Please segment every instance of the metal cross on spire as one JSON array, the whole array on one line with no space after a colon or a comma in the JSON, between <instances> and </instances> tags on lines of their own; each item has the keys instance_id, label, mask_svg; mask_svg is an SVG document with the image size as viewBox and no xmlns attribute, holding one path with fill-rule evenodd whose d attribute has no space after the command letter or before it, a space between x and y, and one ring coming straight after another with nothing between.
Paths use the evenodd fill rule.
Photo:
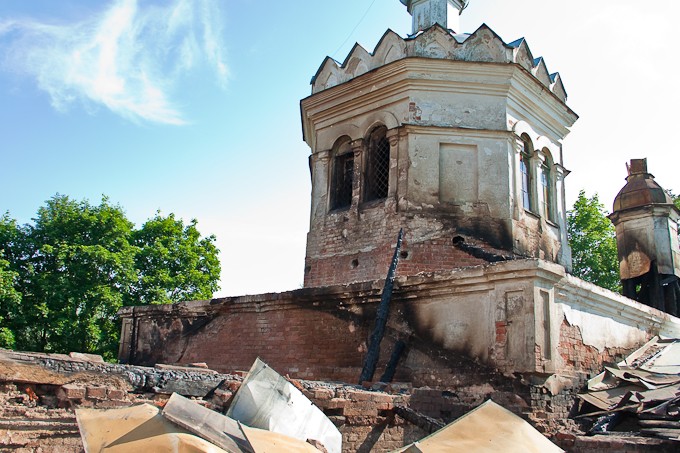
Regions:
<instances>
[{"instance_id":1,"label":"metal cross on spire","mask_svg":"<svg viewBox=\"0 0 680 453\"><path fill-rule=\"evenodd\" d=\"M456 33L461 33L459 16L468 5L470 0L400 0L407 8L409 13L413 16L413 26L412 33L415 34L432 26L438 24L447 29L453 29Z\"/></svg>"}]
</instances>

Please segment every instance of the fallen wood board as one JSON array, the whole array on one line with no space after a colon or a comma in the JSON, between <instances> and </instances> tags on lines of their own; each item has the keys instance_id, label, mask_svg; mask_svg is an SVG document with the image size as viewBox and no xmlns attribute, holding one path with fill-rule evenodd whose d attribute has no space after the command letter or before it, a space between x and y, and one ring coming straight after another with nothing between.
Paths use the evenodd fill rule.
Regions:
<instances>
[{"instance_id":1,"label":"fallen wood board","mask_svg":"<svg viewBox=\"0 0 680 453\"><path fill-rule=\"evenodd\" d=\"M593 391L583 394L579 394L578 397L591 404L599 409L607 411L616 408L624 399L629 393L639 392L646 390L644 387L632 385L626 385L605 390Z\"/></svg>"},{"instance_id":2,"label":"fallen wood board","mask_svg":"<svg viewBox=\"0 0 680 453\"><path fill-rule=\"evenodd\" d=\"M171 395L177 393L186 396L199 397L203 398L218 387L221 383L221 381L206 380L186 380L177 378L175 379L169 379L155 385L151 388L155 393ZM203 371L197 368L195 372L201 372ZM168 370L160 370L164 372Z\"/></svg>"},{"instance_id":3,"label":"fallen wood board","mask_svg":"<svg viewBox=\"0 0 680 453\"><path fill-rule=\"evenodd\" d=\"M492 453L563 453L564 451L547 439L527 422L490 400L476 409L431 435L396 452L413 453L434 453L457 452Z\"/></svg>"},{"instance_id":4,"label":"fallen wood board","mask_svg":"<svg viewBox=\"0 0 680 453\"><path fill-rule=\"evenodd\" d=\"M284 435L264 430L241 425L241 427L254 451L257 453L320 453L320 451L309 443Z\"/></svg>"},{"instance_id":5,"label":"fallen wood board","mask_svg":"<svg viewBox=\"0 0 680 453\"><path fill-rule=\"evenodd\" d=\"M640 430L642 435L651 436L672 440L676 440L680 441L680 430L669 429L661 428L644 428Z\"/></svg>"},{"instance_id":6,"label":"fallen wood board","mask_svg":"<svg viewBox=\"0 0 680 453\"><path fill-rule=\"evenodd\" d=\"M639 420L638 422L642 427L649 428L665 428L680 429L680 421L662 420Z\"/></svg>"},{"instance_id":7,"label":"fallen wood board","mask_svg":"<svg viewBox=\"0 0 680 453\"><path fill-rule=\"evenodd\" d=\"M173 394L164 407L162 414L165 418L192 433L207 440L231 453L252 453L253 450L241 429L237 421L211 410L177 394Z\"/></svg>"},{"instance_id":8,"label":"fallen wood board","mask_svg":"<svg viewBox=\"0 0 680 453\"><path fill-rule=\"evenodd\" d=\"M186 453L230 453L201 438L197 437L167 420L162 416L159 409L148 404L143 404L124 408L103 410L93 409L76 409L76 416L84 447L86 453L119 453L142 452Z\"/></svg>"}]
</instances>

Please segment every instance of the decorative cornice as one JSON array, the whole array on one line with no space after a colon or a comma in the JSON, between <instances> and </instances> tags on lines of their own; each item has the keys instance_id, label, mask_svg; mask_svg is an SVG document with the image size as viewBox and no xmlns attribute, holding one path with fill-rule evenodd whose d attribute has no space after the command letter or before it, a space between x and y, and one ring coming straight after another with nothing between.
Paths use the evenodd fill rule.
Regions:
<instances>
[{"instance_id":1,"label":"decorative cornice","mask_svg":"<svg viewBox=\"0 0 680 453\"><path fill-rule=\"evenodd\" d=\"M520 65L525 69L563 103L567 102L567 94L559 73L550 74L542 57L534 58L524 38L506 44L491 28L484 24L471 34L455 34L435 23L434 26L411 37L404 39L391 30L387 31L378 43L374 51L370 53L357 43L341 64L329 57L325 59L317 72L311 80L313 94L344 83L397 60L416 57L472 62L488 62Z\"/></svg>"},{"instance_id":2,"label":"decorative cornice","mask_svg":"<svg viewBox=\"0 0 680 453\"><path fill-rule=\"evenodd\" d=\"M421 57L409 57L377 68L364 75L337 86L311 95L301 101L302 122L305 140L311 139L315 132L350 117L354 117L370 111L378 105L395 105L406 102L415 92L450 93L506 97L508 111L522 117L531 118L542 134L558 140L567 135L570 127L579 118L574 112L525 68L517 63L508 64L492 62L465 61L455 62L450 60ZM427 123L433 126L446 126L451 124ZM539 115L535 112L544 112L548 115ZM402 125L406 120L399 119Z\"/></svg>"},{"instance_id":3,"label":"decorative cornice","mask_svg":"<svg viewBox=\"0 0 680 453\"><path fill-rule=\"evenodd\" d=\"M677 338L680 334L680 319L658 310L635 301L570 275L566 275L564 280L555 288L560 292L573 294L572 298L560 298L559 302L590 313L606 318L625 320L630 325L635 325L652 327L658 333L665 336Z\"/></svg>"}]
</instances>

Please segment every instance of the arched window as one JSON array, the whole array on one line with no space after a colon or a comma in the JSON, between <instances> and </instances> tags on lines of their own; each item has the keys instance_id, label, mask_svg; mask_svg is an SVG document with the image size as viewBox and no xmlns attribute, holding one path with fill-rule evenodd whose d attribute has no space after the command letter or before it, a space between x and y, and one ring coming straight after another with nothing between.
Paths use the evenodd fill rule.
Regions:
<instances>
[{"instance_id":1,"label":"arched window","mask_svg":"<svg viewBox=\"0 0 680 453\"><path fill-rule=\"evenodd\" d=\"M541 166L541 192L542 214L547 220L554 221L554 192L552 178L552 170L553 163L550 155L547 150L542 150L545 158Z\"/></svg>"},{"instance_id":2,"label":"arched window","mask_svg":"<svg viewBox=\"0 0 680 453\"><path fill-rule=\"evenodd\" d=\"M532 212L535 211L533 203L534 198L533 193L533 175L531 162L531 158L533 151L533 147L531 141L528 136L522 135L523 148L520 154L521 187L522 195L522 203L524 208Z\"/></svg>"},{"instance_id":3,"label":"arched window","mask_svg":"<svg viewBox=\"0 0 680 453\"><path fill-rule=\"evenodd\" d=\"M381 126L374 129L369 136L367 147L364 186L364 194L363 201L366 202L383 199L387 197L389 185L390 149L389 141L386 136L387 127Z\"/></svg>"},{"instance_id":4,"label":"arched window","mask_svg":"<svg viewBox=\"0 0 680 453\"><path fill-rule=\"evenodd\" d=\"M350 207L352 199L352 193L354 174L354 157L349 138L345 137L337 141L333 149L333 156L331 172L330 206L330 210L338 210Z\"/></svg>"}]
</instances>

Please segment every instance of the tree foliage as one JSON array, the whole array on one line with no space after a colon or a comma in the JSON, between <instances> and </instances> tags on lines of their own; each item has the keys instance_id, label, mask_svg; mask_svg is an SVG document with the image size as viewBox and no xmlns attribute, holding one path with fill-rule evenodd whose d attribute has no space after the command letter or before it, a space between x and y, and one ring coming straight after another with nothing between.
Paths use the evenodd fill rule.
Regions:
<instances>
[{"instance_id":1,"label":"tree foliage","mask_svg":"<svg viewBox=\"0 0 680 453\"><path fill-rule=\"evenodd\" d=\"M676 208L680 209L680 195L676 195L672 190L668 190L667 192L672 199Z\"/></svg>"},{"instance_id":2,"label":"tree foliage","mask_svg":"<svg viewBox=\"0 0 680 453\"><path fill-rule=\"evenodd\" d=\"M0 284L10 281L14 294L1 299L0 324L10 335L7 344L19 349L52 352L77 351L99 353L110 359L115 357L119 339L119 327L115 314L124 305L140 305L152 303L167 303L197 296L209 298L217 288L220 268L213 237L201 239L194 220L187 228L171 214L167 219L158 215L137 231L120 206L112 205L105 196L97 206L85 201L74 201L66 196L56 195L40 208L32 225L19 226L7 214L0 219L0 250L5 250L6 264L0 263ZM7 276L1 273L5 265ZM201 267L196 263L210 263Z\"/></svg>"},{"instance_id":3,"label":"tree foliage","mask_svg":"<svg viewBox=\"0 0 680 453\"><path fill-rule=\"evenodd\" d=\"M9 269L9 262L1 258L2 256L0 253L0 347L7 348L13 348L15 345L15 337L11 325L12 319L7 316L17 312L21 301L21 296L14 286L17 274Z\"/></svg>"},{"instance_id":4,"label":"tree foliage","mask_svg":"<svg viewBox=\"0 0 680 453\"><path fill-rule=\"evenodd\" d=\"M596 194L588 199L582 189L573 208L567 215L567 223L569 242L572 249L573 274L585 280L619 293L621 289L615 230L613 225L607 216L607 212Z\"/></svg>"},{"instance_id":5,"label":"tree foliage","mask_svg":"<svg viewBox=\"0 0 680 453\"><path fill-rule=\"evenodd\" d=\"M193 220L186 226L172 214L165 218L158 214L148 221L138 230L132 233L132 242L138 249L135 259L135 264L138 271L138 278L131 295L134 301L146 304L159 304L179 302L184 300L207 299L218 289L216 276L221 272L213 235L202 239L196 227L197 221Z\"/></svg>"},{"instance_id":6,"label":"tree foliage","mask_svg":"<svg viewBox=\"0 0 680 453\"><path fill-rule=\"evenodd\" d=\"M0 347L9 348L13 348L16 344L14 331L17 325L21 324L21 305L22 299L21 294L15 287L19 284L18 273L11 268L9 261L5 258L11 250L4 250L8 244L13 245L12 250L16 248L18 236L18 232L16 222L9 218L8 214L4 214L0 219Z\"/></svg>"}]
</instances>

